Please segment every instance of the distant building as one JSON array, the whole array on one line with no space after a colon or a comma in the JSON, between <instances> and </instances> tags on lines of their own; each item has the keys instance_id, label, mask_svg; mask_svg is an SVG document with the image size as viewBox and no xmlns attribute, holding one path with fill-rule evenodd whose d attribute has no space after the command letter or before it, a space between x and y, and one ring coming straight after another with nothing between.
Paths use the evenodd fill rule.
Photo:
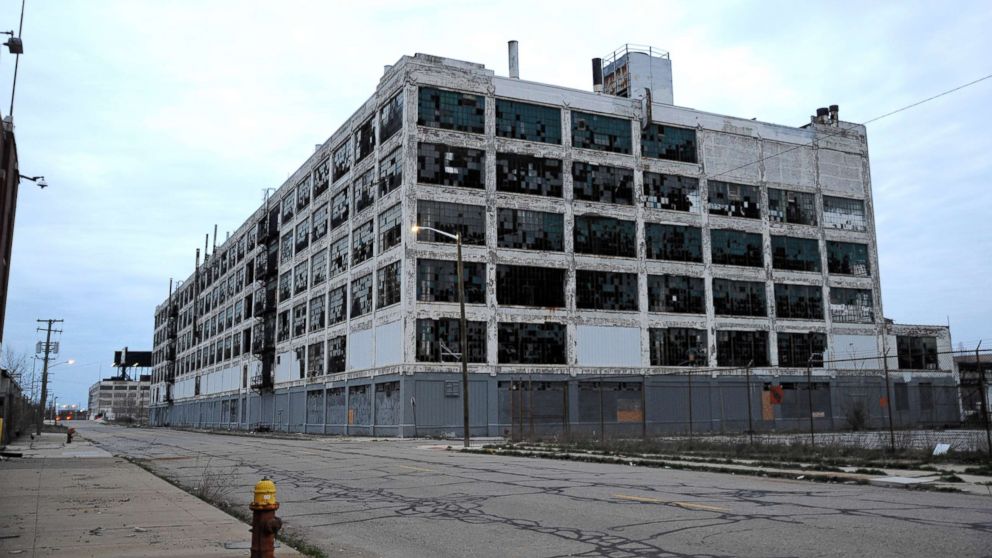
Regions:
<instances>
[{"instance_id":1,"label":"distant building","mask_svg":"<svg viewBox=\"0 0 992 558\"><path fill-rule=\"evenodd\" d=\"M90 419L102 417L112 420L125 420L129 418L136 421L142 421L147 419L148 413L151 376L144 373L135 380L117 377L105 379L93 384L89 389L88 410Z\"/></svg>"},{"instance_id":2,"label":"distant building","mask_svg":"<svg viewBox=\"0 0 992 558\"><path fill-rule=\"evenodd\" d=\"M20 180L17 149L12 121L8 118L0 122L0 344L3 340L5 312L8 295L8 286L11 264L12 248L19 181Z\"/></svg>"},{"instance_id":3,"label":"distant building","mask_svg":"<svg viewBox=\"0 0 992 558\"><path fill-rule=\"evenodd\" d=\"M704 368L693 395L698 430L739 431L748 426L747 408L759 430L807 428L811 414L820 429L884 425L888 406L898 426L954 424L960 420L948 327L891 325L883 314L866 128L839 120L839 107L820 108L807 124L796 128L674 106L670 58L664 52L626 47L593 64L593 92L499 76L482 65L418 53L387 67L374 94L220 245L155 309L152 423L398 436L462 433L461 352L468 353L473 435L500 435L527 422L531 430L589 432L606 423L615 430L662 432L686 428L687 366ZM464 243L467 346L461 347L454 244L449 238L414 225L460 234ZM886 354L892 395L886 395Z\"/></svg>"}]
</instances>

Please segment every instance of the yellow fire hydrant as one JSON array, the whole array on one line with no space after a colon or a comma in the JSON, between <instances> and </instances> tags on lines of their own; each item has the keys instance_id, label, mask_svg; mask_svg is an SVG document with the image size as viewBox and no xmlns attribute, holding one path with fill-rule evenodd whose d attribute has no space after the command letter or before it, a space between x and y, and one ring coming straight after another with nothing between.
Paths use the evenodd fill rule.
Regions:
<instances>
[{"instance_id":1,"label":"yellow fire hydrant","mask_svg":"<svg viewBox=\"0 0 992 558\"><path fill-rule=\"evenodd\" d=\"M279 506L276 497L276 486L269 478L264 478L255 485L253 500L249 506L253 513L251 532L252 536L251 545L251 558L274 558L275 537L282 525L282 520L274 515Z\"/></svg>"}]
</instances>

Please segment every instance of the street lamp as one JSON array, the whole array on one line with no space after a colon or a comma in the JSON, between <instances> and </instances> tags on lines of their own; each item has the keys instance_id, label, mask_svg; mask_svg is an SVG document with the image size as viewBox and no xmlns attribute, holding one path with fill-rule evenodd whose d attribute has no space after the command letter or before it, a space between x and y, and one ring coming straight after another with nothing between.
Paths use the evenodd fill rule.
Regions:
<instances>
[{"instance_id":1,"label":"street lamp","mask_svg":"<svg viewBox=\"0 0 992 558\"><path fill-rule=\"evenodd\" d=\"M44 176L41 175L32 177L27 175L19 174L19 178L34 182L42 189L43 189L49 186Z\"/></svg>"},{"instance_id":2,"label":"street lamp","mask_svg":"<svg viewBox=\"0 0 992 558\"><path fill-rule=\"evenodd\" d=\"M693 415L692 372L691 368L687 371L688 402L688 435L691 443L693 433ZM696 349L690 348L687 353L688 360L687 360L677 366L681 367L687 365L691 367L696 365L695 364L697 353Z\"/></svg>"},{"instance_id":3,"label":"street lamp","mask_svg":"<svg viewBox=\"0 0 992 558\"><path fill-rule=\"evenodd\" d=\"M467 325L466 320L462 253L462 233L453 234L430 227L414 225L412 231L415 237L420 230L428 231L455 240L457 249L457 258L456 269L460 310L460 334L463 404L463 417L464 447L468 448L470 444L470 419L468 373Z\"/></svg>"}]
</instances>

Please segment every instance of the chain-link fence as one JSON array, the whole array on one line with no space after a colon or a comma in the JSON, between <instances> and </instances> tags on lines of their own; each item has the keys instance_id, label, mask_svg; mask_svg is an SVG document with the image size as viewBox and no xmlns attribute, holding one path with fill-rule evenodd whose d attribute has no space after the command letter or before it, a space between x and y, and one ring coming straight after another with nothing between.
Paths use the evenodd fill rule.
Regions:
<instances>
[{"instance_id":1,"label":"chain-link fence","mask_svg":"<svg viewBox=\"0 0 992 558\"><path fill-rule=\"evenodd\" d=\"M563 381L537 381L525 378L499 382L500 423L507 425L504 435L513 440L569 437L611 440L630 438L701 437L731 441L782 441L786 443L859 444L870 446L925 446L938 438L963 447L984 447L984 437L967 432L953 436L910 435L905 432L961 427L959 387L948 378L906 380L902 375L886 384L885 376L864 374L843 376L756 374L744 369L731 374L702 372L631 376L576 377Z\"/></svg>"}]
</instances>

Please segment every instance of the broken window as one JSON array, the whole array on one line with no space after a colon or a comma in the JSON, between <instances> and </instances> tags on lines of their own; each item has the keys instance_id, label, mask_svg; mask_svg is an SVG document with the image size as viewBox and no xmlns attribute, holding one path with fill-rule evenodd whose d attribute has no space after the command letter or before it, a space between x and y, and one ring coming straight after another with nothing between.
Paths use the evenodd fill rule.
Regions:
<instances>
[{"instance_id":1,"label":"broken window","mask_svg":"<svg viewBox=\"0 0 992 558\"><path fill-rule=\"evenodd\" d=\"M768 191L769 221L806 225L817 225L815 195L811 193L800 192L769 188Z\"/></svg>"},{"instance_id":2,"label":"broken window","mask_svg":"<svg viewBox=\"0 0 992 558\"><path fill-rule=\"evenodd\" d=\"M422 86L419 90L418 117L417 125L430 127L483 134L485 130L485 97L479 95L443 90Z\"/></svg>"},{"instance_id":3,"label":"broken window","mask_svg":"<svg viewBox=\"0 0 992 558\"><path fill-rule=\"evenodd\" d=\"M313 332L324 329L326 325L326 299L324 295L320 295L311 299L309 302L310 322L310 331Z\"/></svg>"},{"instance_id":4,"label":"broken window","mask_svg":"<svg viewBox=\"0 0 992 558\"><path fill-rule=\"evenodd\" d=\"M309 235L310 223L305 220L297 224L295 236L296 240L295 245L295 250L297 254L309 246Z\"/></svg>"},{"instance_id":5,"label":"broken window","mask_svg":"<svg viewBox=\"0 0 992 558\"><path fill-rule=\"evenodd\" d=\"M279 276L279 301L283 302L290 299L292 296L292 271L286 271Z\"/></svg>"},{"instance_id":6,"label":"broken window","mask_svg":"<svg viewBox=\"0 0 992 558\"><path fill-rule=\"evenodd\" d=\"M328 312L327 317L328 325L333 325L342 322L347 318L346 311L346 286L341 286L328 292L328 305L327 303Z\"/></svg>"},{"instance_id":7,"label":"broken window","mask_svg":"<svg viewBox=\"0 0 992 558\"><path fill-rule=\"evenodd\" d=\"M299 294L307 290L308 284L308 262L304 261L296 266L294 270L294 295Z\"/></svg>"},{"instance_id":8,"label":"broken window","mask_svg":"<svg viewBox=\"0 0 992 558\"><path fill-rule=\"evenodd\" d=\"M918 370L938 370L937 340L935 336L897 336L897 343L898 365L899 369Z\"/></svg>"},{"instance_id":9,"label":"broken window","mask_svg":"<svg viewBox=\"0 0 992 558\"><path fill-rule=\"evenodd\" d=\"M334 277L341 273L345 272L348 268L348 257L349 253L348 246L348 237L345 236L332 243L329 249L330 269L330 277Z\"/></svg>"},{"instance_id":10,"label":"broken window","mask_svg":"<svg viewBox=\"0 0 992 558\"><path fill-rule=\"evenodd\" d=\"M292 260L294 254L293 247L293 231L291 230L282 236L280 246L280 263L284 263Z\"/></svg>"},{"instance_id":11,"label":"broken window","mask_svg":"<svg viewBox=\"0 0 992 558\"><path fill-rule=\"evenodd\" d=\"M326 248L315 253L311 259L311 274L310 278L311 286L314 287L323 283L327 278L327 261L328 253Z\"/></svg>"},{"instance_id":12,"label":"broken window","mask_svg":"<svg viewBox=\"0 0 992 558\"><path fill-rule=\"evenodd\" d=\"M705 287L703 278L675 275L648 275L648 303L650 312L690 313L705 314Z\"/></svg>"},{"instance_id":13,"label":"broken window","mask_svg":"<svg viewBox=\"0 0 992 558\"><path fill-rule=\"evenodd\" d=\"M384 196L398 188L402 183L403 168L402 149L398 147L380 161L380 169L379 191L380 197Z\"/></svg>"},{"instance_id":14,"label":"broken window","mask_svg":"<svg viewBox=\"0 0 992 558\"><path fill-rule=\"evenodd\" d=\"M403 92L401 91L384 104L380 113L379 130L380 143L383 143L402 128L403 121L402 117L403 109Z\"/></svg>"},{"instance_id":15,"label":"broken window","mask_svg":"<svg viewBox=\"0 0 992 558\"><path fill-rule=\"evenodd\" d=\"M314 210L311 220L312 224L311 231L312 240L315 243L326 235L328 231L328 204L325 204Z\"/></svg>"},{"instance_id":16,"label":"broken window","mask_svg":"<svg viewBox=\"0 0 992 558\"><path fill-rule=\"evenodd\" d=\"M764 331L717 331L717 366L732 366L743 367L749 365L759 367L769 365L768 350L768 333Z\"/></svg>"},{"instance_id":17,"label":"broken window","mask_svg":"<svg viewBox=\"0 0 992 558\"><path fill-rule=\"evenodd\" d=\"M374 240L373 221L371 220L366 223L354 229L352 235L352 265L356 265L372 257L374 248Z\"/></svg>"},{"instance_id":18,"label":"broken window","mask_svg":"<svg viewBox=\"0 0 992 558\"><path fill-rule=\"evenodd\" d=\"M485 189L485 154L483 150L420 142L418 146L418 173L417 180L421 183L452 186L481 189Z\"/></svg>"},{"instance_id":19,"label":"broken window","mask_svg":"<svg viewBox=\"0 0 992 558\"><path fill-rule=\"evenodd\" d=\"M563 214L517 209L499 208L497 215L498 221L497 238L499 247L531 250L554 251L564 251L564 218Z\"/></svg>"},{"instance_id":20,"label":"broken window","mask_svg":"<svg viewBox=\"0 0 992 558\"><path fill-rule=\"evenodd\" d=\"M496 99L496 134L501 137L555 144L561 144L561 118L560 109L556 108L502 99Z\"/></svg>"},{"instance_id":21,"label":"broken window","mask_svg":"<svg viewBox=\"0 0 992 558\"><path fill-rule=\"evenodd\" d=\"M572 129L572 143L574 147L628 154L632 152L632 129L630 120L575 111L571 112Z\"/></svg>"},{"instance_id":22,"label":"broken window","mask_svg":"<svg viewBox=\"0 0 992 558\"><path fill-rule=\"evenodd\" d=\"M870 276L870 265L867 245L855 243L828 241L827 245L828 271L832 274L840 274L866 277Z\"/></svg>"},{"instance_id":23,"label":"broken window","mask_svg":"<svg viewBox=\"0 0 992 558\"><path fill-rule=\"evenodd\" d=\"M823 196L824 226L832 228L856 231L867 231L867 223L864 200L827 196Z\"/></svg>"},{"instance_id":24,"label":"broken window","mask_svg":"<svg viewBox=\"0 0 992 558\"><path fill-rule=\"evenodd\" d=\"M651 223L645 223L646 257L650 259L701 263L703 259L702 254L702 236L700 228L688 226Z\"/></svg>"},{"instance_id":25,"label":"broken window","mask_svg":"<svg viewBox=\"0 0 992 558\"><path fill-rule=\"evenodd\" d=\"M424 302L458 302L456 262L452 261L425 259L417 259L417 300ZM485 263L463 262L465 303L485 304L485 288L486 282Z\"/></svg>"},{"instance_id":26,"label":"broken window","mask_svg":"<svg viewBox=\"0 0 992 558\"><path fill-rule=\"evenodd\" d=\"M720 181L710 180L708 184L708 206L710 214L757 219L761 219L759 190L757 186L729 183Z\"/></svg>"},{"instance_id":27,"label":"broken window","mask_svg":"<svg viewBox=\"0 0 992 558\"><path fill-rule=\"evenodd\" d=\"M307 304L305 301L294 306L293 311L293 336L296 337L306 334L307 310Z\"/></svg>"},{"instance_id":28,"label":"broken window","mask_svg":"<svg viewBox=\"0 0 992 558\"><path fill-rule=\"evenodd\" d=\"M350 170L352 161L351 150L351 146L347 140L335 150L333 154L333 175L332 180L335 182L345 175Z\"/></svg>"},{"instance_id":29,"label":"broken window","mask_svg":"<svg viewBox=\"0 0 992 558\"><path fill-rule=\"evenodd\" d=\"M633 181L633 170L629 169L581 162L573 162L572 170L574 199L597 202L630 205L634 204Z\"/></svg>"},{"instance_id":30,"label":"broken window","mask_svg":"<svg viewBox=\"0 0 992 558\"><path fill-rule=\"evenodd\" d=\"M313 172L313 197L315 200L328 189L330 182L330 164L329 159L325 158L314 167Z\"/></svg>"},{"instance_id":31,"label":"broken window","mask_svg":"<svg viewBox=\"0 0 992 558\"><path fill-rule=\"evenodd\" d=\"M291 190L282 200L281 205L282 209L281 216L281 221L283 224L288 223L295 213L295 193Z\"/></svg>"},{"instance_id":32,"label":"broken window","mask_svg":"<svg viewBox=\"0 0 992 558\"><path fill-rule=\"evenodd\" d=\"M372 311L372 274L370 273L351 281L351 310L350 316L353 318L364 315Z\"/></svg>"},{"instance_id":33,"label":"broken window","mask_svg":"<svg viewBox=\"0 0 992 558\"><path fill-rule=\"evenodd\" d=\"M496 168L496 187L497 191L555 197L562 197L563 182L562 169L562 163L560 159L537 157L528 155L505 153L497 153Z\"/></svg>"},{"instance_id":34,"label":"broken window","mask_svg":"<svg viewBox=\"0 0 992 558\"><path fill-rule=\"evenodd\" d=\"M401 261L396 261L377 270L377 308L383 308L400 302L401 298L401 281L400 277L401 265Z\"/></svg>"},{"instance_id":35,"label":"broken window","mask_svg":"<svg viewBox=\"0 0 992 558\"><path fill-rule=\"evenodd\" d=\"M500 322L498 326L498 363L503 364L566 364L566 324L549 322L541 323L506 323Z\"/></svg>"},{"instance_id":36,"label":"broken window","mask_svg":"<svg viewBox=\"0 0 992 558\"><path fill-rule=\"evenodd\" d=\"M347 222L349 217L350 200L348 194L348 188L346 187L334 194L331 203L331 228L332 230Z\"/></svg>"},{"instance_id":37,"label":"broken window","mask_svg":"<svg viewBox=\"0 0 992 558\"><path fill-rule=\"evenodd\" d=\"M676 175L662 174L644 171L643 176L644 180L643 191L645 198L643 205L647 208L691 212L699 212L700 205L699 182L697 178Z\"/></svg>"},{"instance_id":38,"label":"broken window","mask_svg":"<svg viewBox=\"0 0 992 558\"><path fill-rule=\"evenodd\" d=\"M830 310L832 321L840 323L874 323L874 317L872 295L871 290L833 287L830 290Z\"/></svg>"},{"instance_id":39,"label":"broken window","mask_svg":"<svg viewBox=\"0 0 992 558\"><path fill-rule=\"evenodd\" d=\"M373 180L373 172L375 171L370 169L359 177L353 184L354 206L356 215L368 207L373 205L375 198L375 184Z\"/></svg>"},{"instance_id":40,"label":"broken window","mask_svg":"<svg viewBox=\"0 0 992 558\"><path fill-rule=\"evenodd\" d=\"M417 319L417 337L416 360L422 362L460 362L461 358L460 325L460 320L456 318L441 318L436 320L428 319ZM466 339L468 347L467 361L474 363L486 363L487 341L486 322L480 321L467 321Z\"/></svg>"},{"instance_id":41,"label":"broken window","mask_svg":"<svg viewBox=\"0 0 992 558\"><path fill-rule=\"evenodd\" d=\"M356 152L356 162L361 161L375 150L374 118L370 118L363 123L355 134Z\"/></svg>"},{"instance_id":42,"label":"broken window","mask_svg":"<svg viewBox=\"0 0 992 558\"><path fill-rule=\"evenodd\" d=\"M324 343L322 342L313 343L308 346L307 353L307 376L311 378L324 375ZM320 391L310 392L319 398Z\"/></svg>"},{"instance_id":43,"label":"broken window","mask_svg":"<svg viewBox=\"0 0 992 558\"><path fill-rule=\"evenodd\" d=\"M697 163L696 136L696 131L692 129L682 128L652 123L641 132L641 150L644 157L663 159L691 163Z\"/></svg>"},{"instance_id":44,"label":"broken window","mask_svg":"<svg viewBox=\"0 0 992 558\"><path fill-rule=\"evenodd\" d=\"M311 178L309 175L299 182L296 188L297 210L301 210L310 204L311 196Z\"/></svg>"},{"instance_id":45,"label":"broken window","mask_svg":"<svg viewBox=\"0 0 992 558\"><path fill-rule=\"evenodd\" d=\"M707 332L703 329L681 328L649 328L650 365L655 366L705 366L707 362Z\"/></svg>"},{"instance_id":46,"label":"broken window","mask_svg":"<svg viewBox=\"0 0 992 558\"><path fill-rule=\"evenodd\" d=\"M767 308L764 282L736 281L714 278L712 282L713 290L713 299L715 314L720 315L743 316L767 316Z\"/></svg>"},{"instance_id":47,"label":"broken window","mask_svg":"<svg viewBox=\"0 0 992 558\"><path fill-rule=\"evenodd\" d=\"M771 235L771 244L774 269L817 272L821 271L821 260L819 250L819 241L815 239L810 239Z\"/></svg>"},{"instance_id":48,"label":"broken window","mask_svg":"<svg viewBox=\"0 0 992 558\"><path fill-rule=\"evenodd\" d=\"M576 306L580 309L616 310L627 311L638 311L638 299L637 273L610 272L583 270L576 270Z\"/></svg>"},{"instance_id":49,"label":"broken window","mask_svg":"<svg viewBox=\"0 0 992 558\"><path fill-rule=\"evenodd\" d=\"M560 308L565 306L565 278L566 270L562 269L524 266L498 265L496 273L497 293L497 302L501 305L514 305L544 307L556 307Z\"/></svg>"},{"instance_id":50,"label":"broken window","mask_svg":"<svg viewBox=\"0 0 992 558\"><path fill-rule=\"evenodd\" d=\"M822 333L790 333L778 332L777 337L778 367L806 367L823 368L822 354L826 351L826 335ZM815 354L816 358L810 359Z\"/></svg>"},{"instance_id":51,"label":"broken window","mask_svg":"<svg viewBox=\"0 0 992 558\"><path fill-rule=\"evenodd\" d=\"M635 222L594 215L576 215L574 225L574 249L575 253L628 257L632 258L636 257L636 227Z\"/></svg>"},{"instance_id":52,"label":"broken window","mask_svg":"<svg viewBox=\"0 0 992 558\"><path fill-rule=\"evenodd\" d=\"M713 264L731 265L755 267L763 267L762 234L733 230L727 230L713 229L711 233L711 252Z\"/></svg>"},{"instance_id":53,"label":"broken window","mask_svg":"<svg viewBox=\"0 0 992 558\"><path fill-rule=\"evenodd\" d=\"M331 338L327 340L327 373L335 373L344 372L346 368L346 336L343 335Z\"/></svg>"},{"instance_id":54,"label":"broken window","mask_svg":"<svg viewBox=\"0 0 992 558\"><path fill-rule=\"evenodd\" d=\"M472 245L485 245L485 234L486 230L485 207L481 206L425 200L417 200L417 222L419 226L433 228L453 234L461 234L463 244ZM427 230L421 230L416 237L420 240L430 242L454 243L454 240Z\"/></svg>"},{"instance_id":55,"label":"broken window","mask_svg":"<svg viewBox=\"0 0 992 558\"><path fill-rule=\"evenodd\" d=\"M241 353L241 346L242 348L241 340L242 336L241 333L235 333L232 337L232 357L237 358Z\"/></svg>"},{"instance_id":56,"label":"broken window","mask_svg":"<svg viewBox=\"0 0 992 558\"><path fill-rule=\"evenodd\" d=\"M383 211L379 216L379 252L381 253L388 249L401 243L402 237L402 205L399 203Z\"/></svg>"},{"instance_id":57,"label":"broken window","mask_svg":"<svg viewBox=\"0 0 992 558\"><path fill-rule=\"evenodd\" d=\"M815 285L785 284L775 283L775 296L776 318L783 318L815 320L823 320L823 310L822 287Z\"/></svg>"}]
</instances>

